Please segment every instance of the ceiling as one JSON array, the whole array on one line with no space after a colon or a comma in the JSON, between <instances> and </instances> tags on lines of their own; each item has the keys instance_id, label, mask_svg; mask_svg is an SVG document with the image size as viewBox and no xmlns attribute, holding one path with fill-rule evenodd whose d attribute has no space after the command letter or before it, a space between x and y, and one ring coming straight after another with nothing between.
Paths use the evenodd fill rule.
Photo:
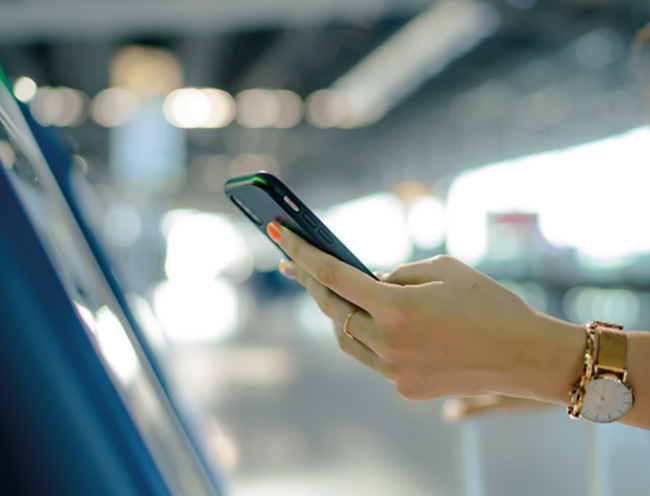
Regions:
<instances>
[{"instance_id":1,"label":"ceiling","mask_svg":"<svg viewBox=\"0 0 650 496\"><path fill-rule=\"evenodd\" d=\"M310 195L316 206L391 187L399 181L415 179L443 185L448 178L468 168L558 146L566 146L639 125L643 119L642 100L637 100L639 85L630 77L628 49L635 32L650 20L650 6L646 0L490 0L500 20L497 31L432 77L417 81L378 123L355 130L317 129L305 122L291 130L247 129L233 124L222 130L189 130L188 181L174 192L178 203L218 209L223 199L214 188L206 188L193 162L197 156L222 154L263 153L274 157L282 177L298 190ZM134 43L166 48L176 53L184 67L186 85L218 87L233 93L252 87L286 88L304 97L333 83L420 13L437 3L425 0L273 0L194 0L183 2L168 0L0 0L0 61L10 78L28 74L41 85L67 85L93 95L108 86L109 61L120 47ZM89 121L78 128L62 130L71 147L76 147L93 165L97 182L103 180L107 153L107 131Z\"/></svg>"}]
</instances>

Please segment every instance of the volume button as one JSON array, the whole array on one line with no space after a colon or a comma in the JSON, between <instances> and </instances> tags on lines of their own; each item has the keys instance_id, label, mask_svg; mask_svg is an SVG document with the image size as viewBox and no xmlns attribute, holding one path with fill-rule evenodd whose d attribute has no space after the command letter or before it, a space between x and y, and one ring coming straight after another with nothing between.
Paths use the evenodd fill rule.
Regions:
<instances>
[{"instance_id":1,"label":"volume button","mask_svg":"<svg viewBox=\"0 0 650 496\"><path fill-rule=\"evenodd\" d=\"M310 214L306 211L304 211L302 215L303 215L303 217L311 227L315 229L316 228L318 227L318 224L315 218Z\"/></svg>"},{"instance_id":2,"label":"volume button","mask_svg":"<svg viewBox=\"0 0 650 496\"><path fill-rule=\"evenodd\" d=\"M323 239L329 244L333 244L333 238L325 231L321 228L320 229L319 227L318 232Z\"/></svg>"}]
</instances>

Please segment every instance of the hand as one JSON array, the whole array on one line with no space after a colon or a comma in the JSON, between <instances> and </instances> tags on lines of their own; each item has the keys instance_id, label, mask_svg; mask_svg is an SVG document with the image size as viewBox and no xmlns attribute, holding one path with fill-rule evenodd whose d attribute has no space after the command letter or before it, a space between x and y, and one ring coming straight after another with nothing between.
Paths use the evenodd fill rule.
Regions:
<instances>
[{"instance_id":1,"label":"hand","mask_svg":"<svg viewBox=\"0 0 650 496\"><path fill-rule=\"evenodd\" d=\"M286 228L272 222L268 233L295 262L284 262L280 269L305 287L324 313L335 322L337 340L344 351L393 382L401 395L410 399L425 399L446 396L471 396L490 393L536 398L565 404L570 384L580 373L581 353L584 349L584 331L581 327L559 322L534 310L518 297L485 275L449 256L440 256L427 260L401 266L378 281L320 251ZM346 317L356 307L364 310L353 314L348 329L355 338L350 340L341 330ZM564 343L567 330L573 330L571 343Z\"/></svg>"}]
</instances>

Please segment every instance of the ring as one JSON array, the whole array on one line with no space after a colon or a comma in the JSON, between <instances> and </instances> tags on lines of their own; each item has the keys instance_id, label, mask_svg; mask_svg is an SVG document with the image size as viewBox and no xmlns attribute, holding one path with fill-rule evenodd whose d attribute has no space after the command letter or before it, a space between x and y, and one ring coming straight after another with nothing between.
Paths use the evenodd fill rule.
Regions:
<instances>
[{"instance_id":1,"label":"ring","mask_svg":"<svg viewBox=\"0 0 650 496\"><path fill-rule=\"evenodd\" d=\"M356 307L347 315L347 316L344 322L343 329L344 334L349 338L353 340L356 339L348 330L348 327L350 320L354 314L360 310L360 308Z\"/></svg>"}]
</instances>

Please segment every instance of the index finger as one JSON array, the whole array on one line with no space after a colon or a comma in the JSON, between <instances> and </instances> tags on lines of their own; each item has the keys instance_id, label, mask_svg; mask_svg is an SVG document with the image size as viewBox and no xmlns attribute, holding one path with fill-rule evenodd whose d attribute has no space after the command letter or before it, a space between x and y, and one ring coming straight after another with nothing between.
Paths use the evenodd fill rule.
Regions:
<instances>
[{"instance_id":1,"label":"index finger","mask_svg":"<svg viewBox=\"0 0 650 496\"><path fill-rule=\"evenodd\" d=\"M289 229L280 225L275 221L267 225L268 234L282 249L286 254L322 284L343 298L370 313L379 307L383 305L383 285L379 282L355 268L320 250L309 243Z\"/></svg>"}]
</instances>

